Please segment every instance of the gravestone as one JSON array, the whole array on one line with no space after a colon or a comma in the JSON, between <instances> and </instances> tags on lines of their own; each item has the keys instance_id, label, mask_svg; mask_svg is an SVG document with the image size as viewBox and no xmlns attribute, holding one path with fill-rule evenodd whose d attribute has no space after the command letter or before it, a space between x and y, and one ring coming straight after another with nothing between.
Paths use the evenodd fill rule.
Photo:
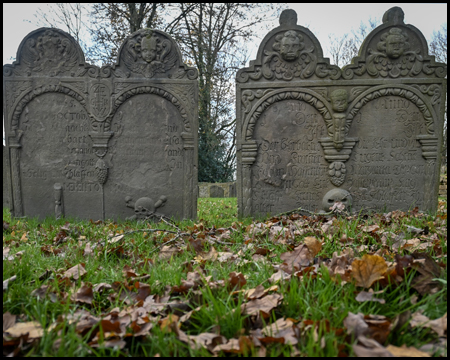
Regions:
<instances>
[{"instance_id":1,"label":"gravestone","mask_svg":"<svg viewBox=\"0 0 450 360\"><path fill-rule=\"evenodd\" d=\"M9 162L7 172L11 179L10 195L12 214L17 217L73 216L82 219L144 219L154 213L177 218L195 218L197 199L197 104L198 98L197 71L184 65L178 46L168 34L155 30L140 30L127 37L119 50L116 65L99 68L86 63L81 48L69 34L57 29L42 28L28 34L20 44L15 63L3 66L4 107L7 155Z\"/></svg>"},{"instance_id":2,"label":"gravestone","mask_svg":"<svg viewBox=\"0 0 450 360\"><path fill-rule=\"evenodd\" d=\"M215 198L223 198L224 196L224 189L221 187L216 185L212 185L210 188L210 197Z\"/></svg>"},{"instance_id":3,"label":"gravestone","mask_svg":"<svg viewBox=\"0 0 450 360\"><path fill-rule=\"evenodd\" d=\"M236 197L236 182L234 182L230 184L229 187L228 197Z\"/></svg>"},{"instance_id":4,"label":"gravestone","mask_svg":"<svg viewBox=\"0 0 450 360\"><path fill-rule=\"evenodd\" d=\"M329 64L316 37L307 29L297 24L297 16L294 10L284 10L280 17L280 26L269 32L260 45L256 60L237 72L237 190L239 215L274 214L299 208L315 211L328 211L334 203L341 202L355 210L407 210L417 206L421 210L435 211L437 207L440 154L445 103L447 65L435 62L434 56L429 56L427 43L420 31L412 25L405 25L403 11L397 6L384 13L383 24L372 31L363 42L358 57L342 69Z\"/></svg>"},{"instance_id":5,"label":"gravestone","mask_svg":"<svg viewBox=\"0 0 450 360\"><path fill-rule=\"evenodd\" d=\"M7 149L3 144L3 207L6 208L10 208L9 193L9 183L10 183L7 177L7 170L8 166L7 155Z\"/></svg>"}]
</instances>

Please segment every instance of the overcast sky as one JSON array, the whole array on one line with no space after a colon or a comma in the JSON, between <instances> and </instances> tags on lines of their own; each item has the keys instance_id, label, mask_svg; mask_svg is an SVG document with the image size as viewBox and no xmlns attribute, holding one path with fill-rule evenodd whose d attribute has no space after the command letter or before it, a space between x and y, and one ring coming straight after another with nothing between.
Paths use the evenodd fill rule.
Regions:
<instances>
[{"instance_id":1,"label":"overcast sky","mask_svg":"<svg viewBox=\"0 0 450 360\"><path fill-rule=\"evenodd\" d=\"M425 38L429 41L433 32L439 30L442 24L447 23L447 4L431 4L427 3L419 4L400 4L394 3L358 4L334 3L328 4L317 3L313 4L290 4L286 7L294 9L298 15L298 24L309 28L315 35L321 43L325 56L330 57L328 50L329 43L328 34L334 34L339 36L357 29L361 22L367 24L370 18L381 23L381 19L385 11L394 6L400 6L405 14L405 23L414 25L424 34ZM35 24L37 20L34 15L39 7L45 11L47 4L32 3L28 4L21 3L7 4L3 3L3 64L12 63L11 58L15 58L17 49L22 39L30 32L40 27ZM273 27L279 26L278 21L273 21ZM255 55L259 44L255 44ZM261 39L265 34L261 34Z\"/></svg>"}]
</instances>

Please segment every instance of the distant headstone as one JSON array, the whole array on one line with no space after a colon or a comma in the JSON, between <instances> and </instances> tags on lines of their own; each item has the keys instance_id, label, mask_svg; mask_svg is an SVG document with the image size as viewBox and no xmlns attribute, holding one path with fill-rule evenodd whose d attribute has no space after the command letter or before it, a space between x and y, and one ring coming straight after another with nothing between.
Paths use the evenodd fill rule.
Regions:
<instances>
[{"instance_id":1,"label":"distant headstone","mask_svg":"<svg viewBox=\"0 0 450 360\"><path fill-rule=\"evenodd\" d=\"M86 63L81 48L69 34L57 29L41 28L27 35L19 46L16 61L11 65L4 65L3 72L6 143L10 164L7 170L11 178L11 196L14 216L71 216L83 219L143 219L154 213L177 218L195 218L197 200L197 102L198 96L197 71L183 64L179 47L168 34L155 30L140 30L129 36L119 50L116 65L99 68Z\"/></svg>"},{"instance_id":2,"label":"distant headstone","mask_svg":"<svg viewBox=\"0 0 450 360\"><path fill-rule=\"evenodd\" d=\"M223 198L224 196L224 190L221 186L213 185L210 188L210 197L215 198Z\"/></svg>"},{"instance_id":3,"label":"distant headstone","mask_svg":"<svg viewBox=\"0 0 450 360\"><path fill-rule=\"evenodd\" d=\"M307 29L296 24L297 16L293 10L284 10L280 17L280 26L272 30L262 41L256 59L237 73L237 171L238 212L240 216L283 212L301 207L313 211L328 211L334 203L341 202L355 210L407 210L417 206L421 210L436 210L439 181L439 169L445 101L447 67L429 55L426 41L418 28L403 23L403 12L398 6L386 11L382 24L367 36L357 57L343 69L329 64L316 37Z\"/></svg>"},{"instance_id":4,"label":"distant headstone","mask_svg":"<svg viewBox=\"0 0 450 360\"><path fill-rule=\"evenodd\" d=\"M235 197L237 196L236 189L236 182L234 182L230 184L229 187L228 197Z\"/></svg>"}]
</instances>

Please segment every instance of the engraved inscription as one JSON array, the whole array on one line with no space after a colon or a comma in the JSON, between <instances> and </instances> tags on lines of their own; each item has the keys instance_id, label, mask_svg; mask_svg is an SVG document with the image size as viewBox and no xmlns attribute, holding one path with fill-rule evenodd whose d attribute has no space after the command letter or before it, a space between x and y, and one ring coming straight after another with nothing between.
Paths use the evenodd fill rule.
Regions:
<instances>
[{"instance_id":1,"label":"engraved inscription","mask_svg":"<svg viewBox=\"0 0 450 360\"><path fill-rule=\"evenodd\" d=\"M43 213L43 209L47 209L47 214L54 214L54 183L60 184L64 203L64 216L90 216L94 219L99 217L95 213L97 209L96 200L101 200L94 195L100 191L96 188L95 165L96 158L92 151L92 141L88 134L90 130L88 116L84 108L74 99L66 95L55 93L45 93L32 100L27 106L28 111L24 111L21 115L19 125L24 132L20 163L22 179L24 209L26 216L38 216ZM81 205L84 203L91 203L90 210Z\"/></svg>"},{"instance_id":2,"label":"engraved inscription","mask_svg":"<svg viewBox=\"0 0 450 360\"><path fill-rule=\"evenodd\" d=\"M416 139L417 135L426 133L425 123L422 114L414 104L406 99L394 96L389 96L373 100L365 105L361 110L361 117L357 120L358 130L350 129L350 136L358 134L359 140L347 164L348 174L347 186L352 194L355 208L370 208L380 210L392 210L400 208L406 209L417 206L421 208L424 203L424 186L426 171L426 163L422 155L420 144Z\"/></svg>"},{"instance_id":3,"label":"engraved inscription","mask_svg":"<svg viewBox=\"0 0 450 360\"><path fill-rule=\"evenodd\" d=\"M253 212L263 214L281 212L302 206L309 209L318 209L322 199L320 188L329 186L327 176L328 166L323 156L321 147L317 139L326 135L326 126L321 116L315 108L305 102L297 100L284 100L269 106L261 116L255 128L255 138L257 142L258 153L255 162L251 168L252 176L252 200Z\"/></svg>"},{"instance_id":4,"label":"engraved inscription","mask_svg":"<svg viewBox=\"0 0 450 360\"><path fill-rule=\"evenodd\" d=\"M183 130L183 120L177 107L164 98L153 94L141 94L132 97L122 104L112 121L112 128L119 128L110 141L109 149L112 165L109 170L108 181L105 185L106 217L110 208L121 209L119 213L124 219L130 216L129 211L123 204L123 199L129 196L134 199L138 199L144 196L157 199L163 194L168 194L169 199L164 207L164 212L176 214L178 205L183 203L183 199L179 190L183 188L183 162L184 152L181 134ZM129 115L121 117L120 112ZM114 166L114 164L121 164L120 168Z\"/></svg>"}]
</instances>

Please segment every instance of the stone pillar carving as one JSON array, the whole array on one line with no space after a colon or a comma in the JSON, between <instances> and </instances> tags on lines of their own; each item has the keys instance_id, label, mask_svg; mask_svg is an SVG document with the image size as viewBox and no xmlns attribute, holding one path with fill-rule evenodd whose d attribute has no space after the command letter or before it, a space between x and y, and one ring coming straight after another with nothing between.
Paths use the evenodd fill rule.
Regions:
<instances>
[{"instance_id":1,"label":"stone pillar carving","mask_svg":"<svg viewBox=\"0 0 450 360\"><path fill-rule=\"evenodd\" d=\"M183 145L184 153L184 165L183 163L185 177L184 182L184 201L183 218L195 218L197 211L197 206L196 201L192 200L197 197L192 194L192 190L194 187L194 181L197 176L197 168L191 165L195 163L194 160L194 136L192 133L184 132L181 135L184 142L184 147Z\"/></svg>"},{"instance_id":2,"label":"stone pillar carving","mask_svg":"<svg viewBox=\"0 0 450 360\"><path fill-rule=\"evenodd\" d=\"M437 205L438 194L439 190L439 183L436 174L439 174L439 169L435 169L438 156L438 138L433 135L419 135L415 138L420 142L422 150L422 156L426 159L425 176L424 203L424 209L435 209Z\"/></svg>"},{"instance_id":3,"label":"stone pillar carving","mask_svg":"<svg viewBox=\"0 0 450 360\"><path fill-rule=\"evenodd\" d=\"M243 216L251 216L252 212L252 195L251 172L251 165L255 162L257 154L257 144L255 140L250 140L242 144L242 192Z\"/></svg>"},{"instance_id":4,"label":"stone pillar carving","mask_svg":"<svg viewBox=\"0 0 450 360\"><path fill-rule=\"evenodd\" d=\"M13 204L13 212L12 212L15 217L23 217L23 207L21 186L20 175L20 151L21 147L20 141L23 134L22 130L14 130L13 134L9 136L10 160L12 176Z\"/></svg>"}]
</instances>

